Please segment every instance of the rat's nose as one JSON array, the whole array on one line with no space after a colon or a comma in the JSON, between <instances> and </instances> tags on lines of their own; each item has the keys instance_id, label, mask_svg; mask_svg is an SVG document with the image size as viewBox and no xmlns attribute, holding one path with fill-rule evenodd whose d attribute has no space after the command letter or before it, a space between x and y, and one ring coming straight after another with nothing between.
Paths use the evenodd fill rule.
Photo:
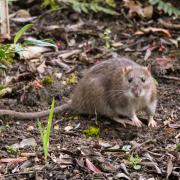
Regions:
<instances>
[{"instance_id":1,"label":"rat's nose","mask_svg":"<svg viewBox=\"0 0 180 180\"><path fill-rule=\"evenodd\" d=\"M134 90L133 88L133 93L135 97L139 97L141 93L141 89L137 88L135 88Z\"/></svg>"}]
</instances>

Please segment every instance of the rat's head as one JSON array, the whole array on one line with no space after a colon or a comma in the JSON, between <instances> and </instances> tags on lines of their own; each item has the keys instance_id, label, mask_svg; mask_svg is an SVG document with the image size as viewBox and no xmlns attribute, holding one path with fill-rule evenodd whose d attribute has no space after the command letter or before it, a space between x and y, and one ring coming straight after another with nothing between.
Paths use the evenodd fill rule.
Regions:
<instances>
[{"instance_id":1,"label":"rat's head","mask_svg":"<svg viewBox=\"0 0 180 180\"><path fill-rule=\"evenodd\" d=\"M128 66L123 69L124 77L124 81L126 88L127 91L124 93L128 96L132 98L137 98L145 96L148 90L149 88L150 90L151 80L151 74L147 67L133 67Z\"/></svg>"}]
</instances>

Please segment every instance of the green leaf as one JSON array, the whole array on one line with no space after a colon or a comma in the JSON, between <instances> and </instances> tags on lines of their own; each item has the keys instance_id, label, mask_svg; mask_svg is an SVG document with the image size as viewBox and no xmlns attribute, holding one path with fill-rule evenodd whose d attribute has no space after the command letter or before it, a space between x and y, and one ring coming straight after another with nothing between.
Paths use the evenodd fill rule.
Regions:
<instances>
[{"instance_id":1,"label":"green leaf","mask_svg":"<svg viewBox=\"0 0 180 180\"><path fill-rule=\"evenodd\" d=\"M3 65L5 64L0 64L0 69L7 69L7 66Z\"/></svg>"},{"instance_id":2,"label":"green leaf","mask_svg":"<svg viewBox=\"0 0 180 180\"><path fill-rule=\"evenodd\" d=\"M159 10L165 9L164 8L164 3L161 1L160 0L157 8Z\"/></svg>"},{"instance_id":3,"label":"green leaf","mask_svg":"<svg viewBox=\"0 0 180 180\"><path fill-rule=\"evenodd\" d=\"M82 3L81 6L81 8L84 13L88 13L88 8L86 3Z\"/></svg>"},{"instance_id":4,"label":"green leaf","mask_svg":"<svg viewBox=\"0 0 180 180\"><path fill-rule=\"evenodd\" d=\"M170 17L173 13L172 7L171 9L169 6L167 12Z\"/></svg>"},{"instance_id":5,"label":"green leaf","mask_svg":"<svg viewBox=\"0 0 180 180\"><path fill-rule=\"evenodd\" d=\"M17 32L14 39L14 44L16 44L23 34L34 25L32 24L28 24L26 25Z\"/></svg>"},{"instance_id":6,"label":"green leaf","mask_svg":"<svg viewBox=\"0 0 180 180\"><path fill-rule=\"evenodd\" d=\"M74 11L81 13L81 9L79 3L73 3L73 6L72 7Z\"/></svg>"},{"instance_id":7,"label":"green leaf","mask_svg":"<svg viewBox=\"0 0 180 180\"><path fill-rule=\"evenodd\" d=\"M166 4L164 5L164 9L163 9L166 14L168 11L169 6Z\"/></svg>"},{"instance_id":8,"label":"green leaf","mask_svg":"<svg viewBox=\"0 0 180 180\"><path fill-rule=\"evenodd\" d=\"M180 143L176 145L176 149L179 153L180 152Z\"/></svg>"},{"instance_id":9,"label":"green leaf","mask_svg":"<svg viewBox=\"0 0 180 180\"><path fill-rule=\"evenodd\" d=\"M25 40L24 44L40 46L45 47L55 47L56 49L57 46L55 44L48 42L45 40L38 40L36 39L33 38Z\"/></svg>"},{"instance_id":10,"label":"green leaf","mask_svg":"<svg viewBox=\"0 0 180 180\"><path fill-rule=\"evenodd\" d=\"M98 7L97 3L91 3L90 6L91 10L95 12L98 12Z\"/></svg>"},{"instance_id":11,"label":"green leaf","mask_svg":"<svg viewBox=\"0 0 180 180\"><path fill-rule=\"evenodd\" d=\"M113 0L106 0L106 3L110 6L114 8L116 7L115 1Z\"/></svg>"},{"instance_id":12,"label":"green leaf","mask_svg":"<svg viewBox=\"0 0 180 180\"><path fill-rule=\"evenodd\" d=\"M149 0L150 4L154 5L158 3L160 1L158 0Z\"/></svg>"},{"instance_id":13,"label":"green leaf","mask_svg":"<svg viewBox=\"0 0 180 180\"><path fill-rule=\"evenodd\" d=\"M43 144L44 158L46 162L48 153L49 145L49 138L50 136L52 123L54 110L54 98L53 98L51 107L48 119L48 123L46 128L43 128L40 122L38 120L38 126L40 133Z\"/></svg>"}]
</instances>

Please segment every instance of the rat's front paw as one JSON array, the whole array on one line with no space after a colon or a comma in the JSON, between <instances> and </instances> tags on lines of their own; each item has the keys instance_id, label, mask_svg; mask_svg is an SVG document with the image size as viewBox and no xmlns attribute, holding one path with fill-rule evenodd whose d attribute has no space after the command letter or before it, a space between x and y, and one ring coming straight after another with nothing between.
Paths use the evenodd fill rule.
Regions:
<instances>
[{"instance_id":1,"label":"rat's front paw","mask_svg":"<svg viewBox=\"0 0 180 180\"><path fill-rule=\"evenodd\" d=\"M149 120L148 126L153 128L157 127L157 123L153 118Z\"/></svg>"},{"instance_id":2,"label":"rat's front paw","mask_svg":"<svg viewBox=\"0 0 180 180\"><path fill-rule=\"evenodd\" d=\"M138 118L133 118L132 121L134 125L138 127L142 127L143 124L142 123Z\"/></svg>"}]
</instances>

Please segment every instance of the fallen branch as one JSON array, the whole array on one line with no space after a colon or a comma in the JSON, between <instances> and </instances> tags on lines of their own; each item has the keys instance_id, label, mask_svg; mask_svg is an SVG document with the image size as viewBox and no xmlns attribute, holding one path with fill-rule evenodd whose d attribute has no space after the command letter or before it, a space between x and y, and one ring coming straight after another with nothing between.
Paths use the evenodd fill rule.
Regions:
<instances>
[{"instance_id":1,"label":"fallen branch","mask_svg":"<svg viewBox=\"0 0 180 180\"><path fill-rule=\"evenodd\" d=\"M180 30L180 24L174 24L163 21L165 20L159 19L158 22L164 27L169 29Z\"/></svg>"}]
</instances>

